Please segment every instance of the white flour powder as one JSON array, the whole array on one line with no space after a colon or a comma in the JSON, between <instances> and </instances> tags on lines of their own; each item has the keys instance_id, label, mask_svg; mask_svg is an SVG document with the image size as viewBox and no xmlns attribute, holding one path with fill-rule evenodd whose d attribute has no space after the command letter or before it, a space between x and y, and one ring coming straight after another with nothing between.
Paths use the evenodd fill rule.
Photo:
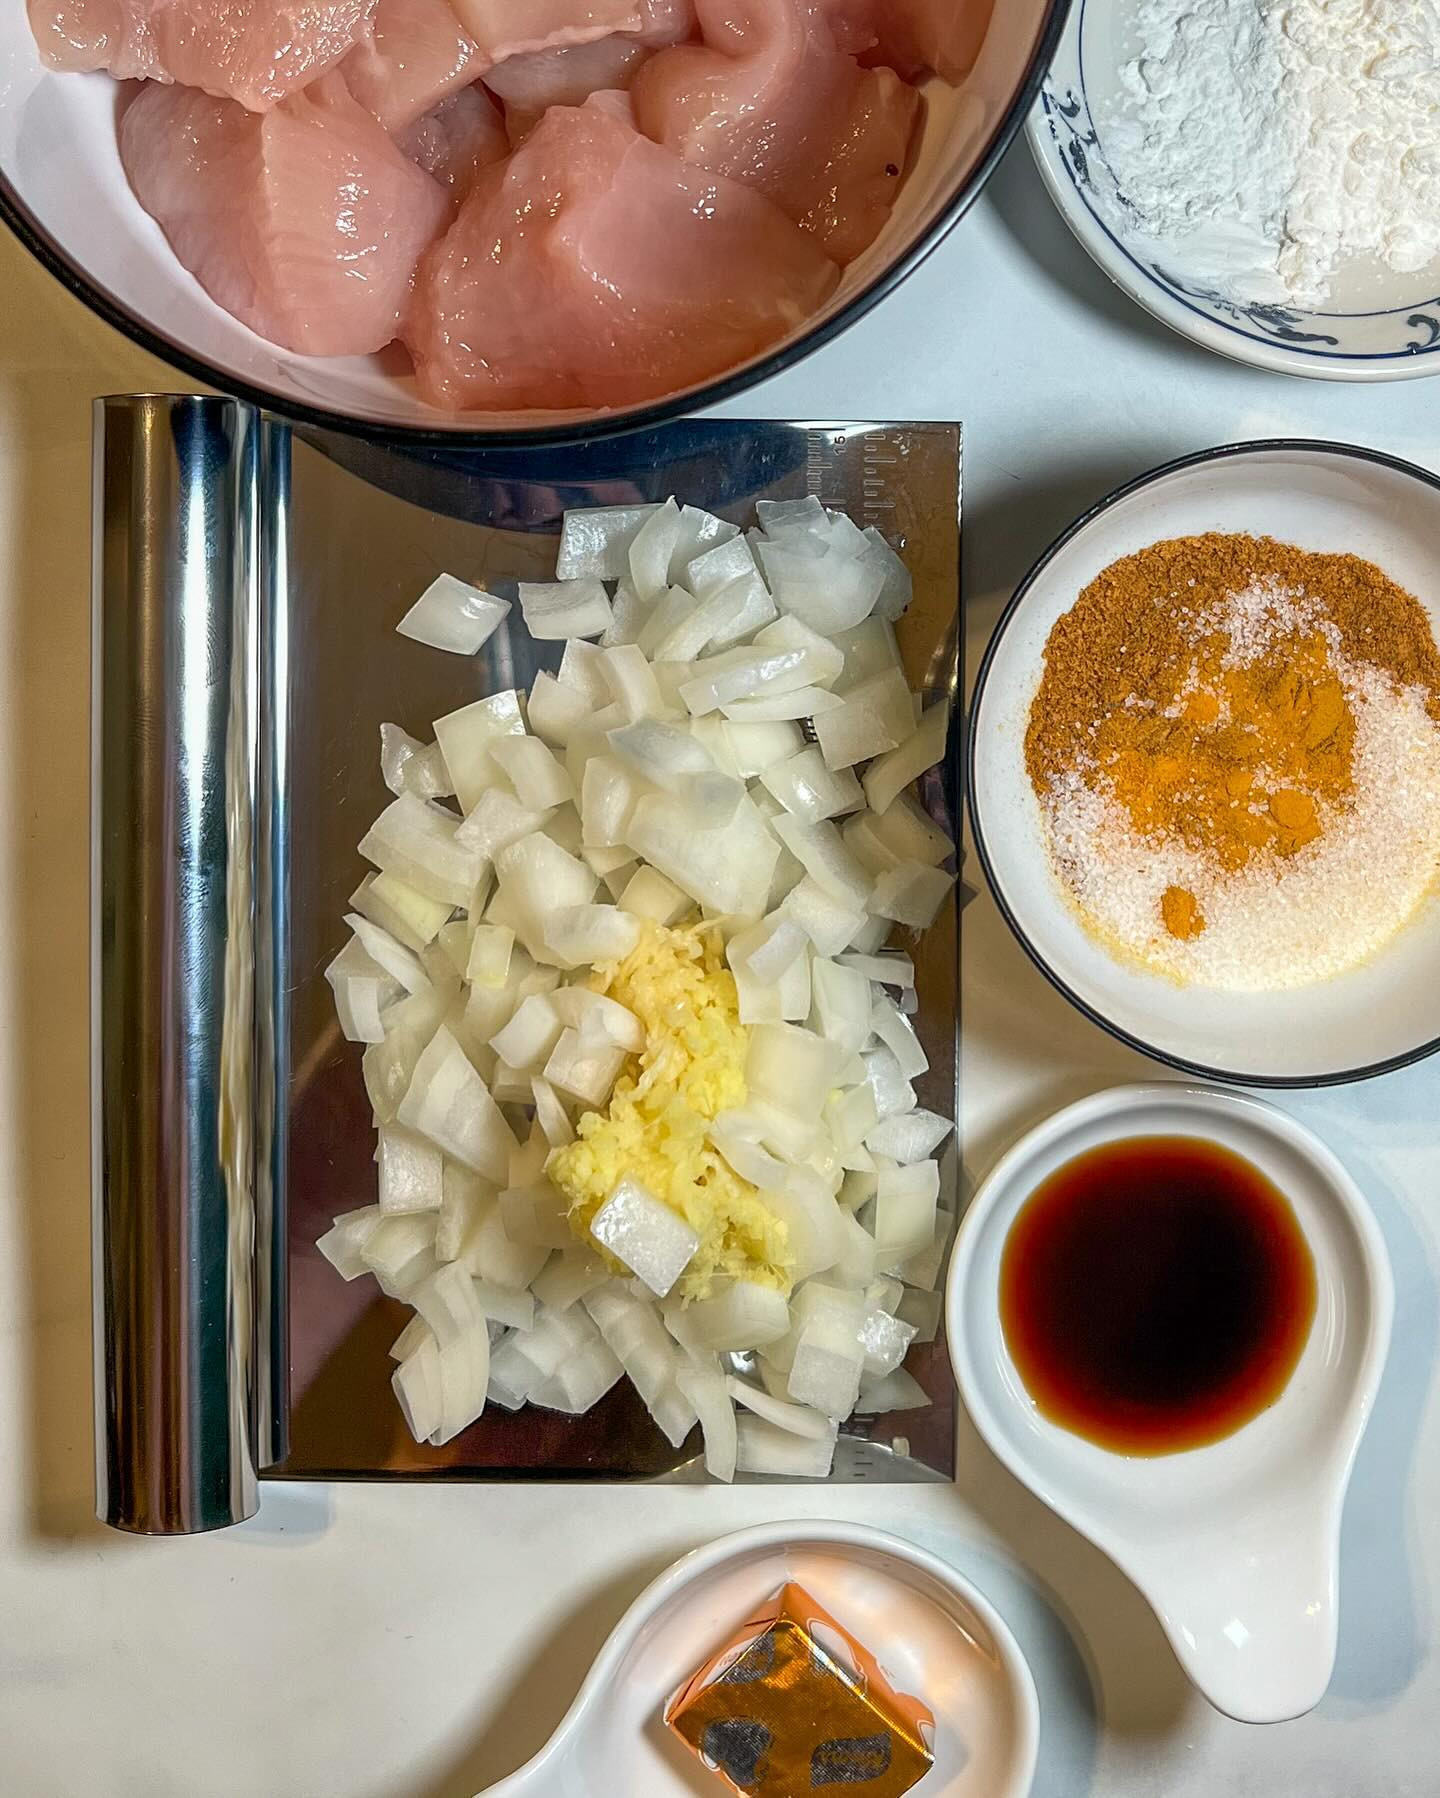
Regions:
<instances>
[{"instance_id":1,"label":"white flour powder","mask_svg":"<svg viewBox=\"0 0 1440 1798\"><path fill-rule=\"evenodd\" d=\"M1186 244L1185 259L1244 301L1324 306L1335 269L1350 256L1376 256L1395 271L1418 272L1440 254L1440 9L1434 0L1137 0L1138 57L1122 70L1124 97L1113 118L1100 121L1103 148L1127 206L1126 230L1162 247Z\"/></svg>"}]
</instances>

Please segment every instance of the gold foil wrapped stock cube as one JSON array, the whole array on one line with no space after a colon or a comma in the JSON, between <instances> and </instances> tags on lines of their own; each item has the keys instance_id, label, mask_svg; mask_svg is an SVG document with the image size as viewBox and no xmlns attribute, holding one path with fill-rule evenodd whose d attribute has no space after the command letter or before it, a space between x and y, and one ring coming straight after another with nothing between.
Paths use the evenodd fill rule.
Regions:
<instances>
[{"instance_id":1,"label":"gold foil wrapped stock cube","mask_svg":"<svg viewBox=\"0 0 1440 1798\"><path fill-rule=\"evenodd\" d=\"M751 1617L671 1701L665 1720L709 1769L746 1798L806 1798L829 1792L838 1798L898 1798L919 1782L932 1766L933 1713L918 1699L895 1692L871 1653L793 1582L759 1613Z\"/></svg>"}]
</instances>

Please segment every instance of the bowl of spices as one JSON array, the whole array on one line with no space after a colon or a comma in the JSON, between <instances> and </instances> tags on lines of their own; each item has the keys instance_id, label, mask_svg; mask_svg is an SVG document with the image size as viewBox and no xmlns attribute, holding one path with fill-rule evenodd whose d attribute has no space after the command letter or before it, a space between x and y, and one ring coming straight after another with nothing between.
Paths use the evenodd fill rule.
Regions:
<instances>
[{"instance_id":1,"label":"bowl of spices","mask_svg":"<svg viewBox=\"0 0 1440 1798\"><path fill-rule=\"evenodd\" d=\"M1341 380L1386 381L1440 372L1440 123L1434 72L1440 60L1440 12L1427 0L1389 0L1373 5L1327 0L1078 0L1028 128L1033 151L1055 204L1092 257L1133 299L1174 329L1220 354L1280 372Z\"/></svg>"},{"instance_id":2,"label":"bowl of spices","mask_svg":"<svg viewBox=\"0 0 1440 1798\"><path fill-rule=\"evenodd\" d=\"M1047 550L1006 608L980 670L971 715L968 791L976 847L1001 910L1027 952L1075 1005L1120 1038L1188 1073L1258 1085L1317 1085L1374 1075L1435 1052L1440 1041L1440 484L1423 470L1364 449L1296 440L1226 446L1161 468L1107 498Z\"/></svg>"},{"instance_id":3,"label":"bowl of spices","mask_svg":"<svg viewBox=\"0 0 1440 1798\"><path fill-rule=\"evenodd\" d=\"M946 1303L961 1395L982 1437L1010 1471L1121 1568L1153 1607L1186 1673L1217 1708L1243 1722L1279 1722L1312 1708L1326 1691L1336 1657L1339 1605L1338 1555L1343 1499L1386 1361L1393 1311L1393 1282L1383 1239L1361 1192L1336 1157L1297 1122L1250 1096L1176 1083L1111 1089L1071 1105L1032 1130L999 1160L966 1211L952 1259Z\"/></svg>"}]
</instances>

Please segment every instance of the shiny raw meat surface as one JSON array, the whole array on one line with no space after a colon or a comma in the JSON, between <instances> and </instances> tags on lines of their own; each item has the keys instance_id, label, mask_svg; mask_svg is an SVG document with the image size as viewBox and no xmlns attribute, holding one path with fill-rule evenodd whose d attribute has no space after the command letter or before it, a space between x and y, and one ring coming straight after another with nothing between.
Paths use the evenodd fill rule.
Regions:
<instances>
[{"instance_id":1,"label":"shiny raw meat surface","mask_svg":"<svg viewBox=\"0 0 1440 1798\"><path fill-rule=\"evenodd\" d=\"M931 70L949 83L959 83L969 74L978 56L993 13L994 0L875 0L875 19L880 38L880 55L906 79L914 79Z\"/></svg>"},{"instance_id":2,"label":"shiny raw meat surface","mask_svg":"<svg viewBox=\"0 0 1440 1798\"><path fill-rule=\"evenodd\" d=\"M178 83L237 100L252 110L265 110L297 91L340 61L361 36L376 0L28 0L30 23L44 59L61 70L107 70L119 79L138 78Z\"/></svg>"},{"instance_id":3,"label":"shiny raw meat surface","mask_svg":"<svg viewBox=\"0 0 1440 1798\"><path fill-rule=\"evenodd\" d=\"M536 51L509 58L488 73L485 84L504 104L511 140L520 142L551 105L580 106L593 92L626 89L652 53L630 35L613 34L587 44Z\"/></svg>"},{"instance_id":4,"label":"shiny raw meat surface","mask_svg":"<svg viewBox=\"0 0 1440 1798\"><path fill-rule=\"evenodd\" d=\"M395 338L420 254L443 228L452 207L446 190L400 151L369 112L353 99L337 73L264 115L187 89L150 85L141 91L121 119L120 153L140 203L158 220L178 257L220 305L263 337L292 350L319 355L351 355L376 351Z\"/></svg>"},{"instance_id":5,"label":"shiny raw meat surface","mask_svg":"<svg viewBox=\"0 0 1440 1798\"><path fill-rule=\"evenodd\" d=\"M500 109L478 83L453 94L395 138L403 152L450 189L457 204L468 195L481 171L509 155L510 143Z\"/></svg>"},{"instance_id":6,"label":"shiny raw meat surface","mask_svg":"<svg viewBox=\"0 0 1440 1798\"><path fill-rule=\"evenodd\" d=\"M620 106L603 97L578 108L554 108L504 165L484 172L448 235L423 261L406 332L423 396L445 408L610 407L680 389L739 364L801 323L824 303L839 276L834 264L772 204L752 190L695 169L634 131Z\"/></svg>"},{"instance_id":7,"label":"shiny raw meat surface","mask_svg":"<svg viewBox=\"0 0 1440 1798\"><path fill-rule=\"evenodd\" d=\"M380 0L362 40L345 58L341 68L351 92L393 133L404 130L452 94L476 80L487 66L474 42L462 30L448 0Z\"/></svg>"},{"instance_id":8,"label":"shiny raw meat surface","mask_svg":"<svg viewBox=\"0 0 1440 1798\"><path fill-rule=\"evenodd\" d=\"M888 215L902 178L921 107L920 95L888 69L864 70L837 48L829 24L813 0L696 0L704 44L680 46L660 53L640 72L631 91L640 128L690 162L746 184L771 198L841 262L853 259L875 238Z\"/></svg>"},{"instance_id":9,"label":"shiny raw meat surface","mask_svg":"<svg viewBox=\"0 0 1440 1798\"><path fill-rule=\"evenodd\" d=\"M615 32L637 32L649 21L650 13L646 0L452 0L455 12L488 61L494 65L509 56L552 47L585 43Z\"/></svg>"}]
</instances>

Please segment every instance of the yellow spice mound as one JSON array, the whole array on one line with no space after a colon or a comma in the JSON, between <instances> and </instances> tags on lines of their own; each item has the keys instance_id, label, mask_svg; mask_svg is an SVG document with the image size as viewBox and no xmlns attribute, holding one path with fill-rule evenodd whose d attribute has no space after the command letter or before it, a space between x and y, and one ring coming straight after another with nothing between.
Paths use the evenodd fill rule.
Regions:
<instances>
[{"instance_id":1,"label":"yellow spice mound","mask_svg":"<svg viewBox=\"0 0 1440 1798\"><path fill-rule=\"evenodd\" d=\"M646 1047L625 1067L604 1113L588 1112L579 1119L577 1142L555 1151L546 1169L553 1184L569 1199L571 1227L589 1244L589 1222L622 1178L633 1177L684 1219L700 1238L700 1246L678 1287L684 1298L706 1297L719 1277L741 1277L789 1291L787 1231L753 1186L735 1174L707 1141L707 1128L717 1114L744 1104L749 1033L739 1018L735 983L725 964L718 934L701 924L678 930L647 922L637 948L623 961L592 974L590 985L636 1013L646 1032Z\"/></svg>"}]
</instances>

